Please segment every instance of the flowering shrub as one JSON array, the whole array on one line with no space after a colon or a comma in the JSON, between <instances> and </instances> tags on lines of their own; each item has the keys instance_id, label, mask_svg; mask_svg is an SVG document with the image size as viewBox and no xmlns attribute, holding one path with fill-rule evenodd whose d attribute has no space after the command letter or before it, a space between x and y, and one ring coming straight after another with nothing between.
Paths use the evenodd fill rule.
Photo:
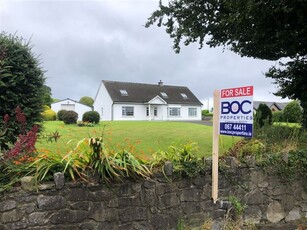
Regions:
<instances>
[{"instance_id":1,"label":"flowering shrub","mask_svg":"<svg viewBox=\"0 0 307 230\"><path fill-rule=\"evenodd\" d=\"M35 151L35 144L37 139L38 127L36 124L33 128L24 135L20 134L12 149L8 150L5 154L4 157L7 158L15 158L19 156L23 156L26 158L33 154Z\"/></svg>"},{"instance_id":2,"label":"flowering shrub","mask_svg":"<svg viewBox=\"0 0 307 230\"><path fill-rule=\"evenodd\" d=\"M0 145L1 151L10 149L8 148L15 143L17 139L20 134L25 134L27 128L26 117L25 115L19 106L17 106L15 110L15 116L11 117L7 114L4 115L3 119L0 123L1 128L0 129Z\"/></svg>"}]
</instances>

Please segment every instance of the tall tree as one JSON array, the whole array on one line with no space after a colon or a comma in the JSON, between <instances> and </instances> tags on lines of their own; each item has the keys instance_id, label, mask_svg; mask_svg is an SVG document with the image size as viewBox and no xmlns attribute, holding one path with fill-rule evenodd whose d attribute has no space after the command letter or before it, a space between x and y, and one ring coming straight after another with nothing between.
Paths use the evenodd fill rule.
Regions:
<instances>
[{"instance_id":1,"label":"tall tree","mask_svg":"<svg viewBox=\"0 0 307 230\"><path fill-rule=\"evenodd\" d=\"M34 123L41 121L41 112L43 108L43 89L45 81L44 74L37 58L32 52L30 43L14 35L8 35L4 33L0 33L0 124L3 120L3 117L7 114L11 117L15 116L15 110L17 107L21 109L27 118L27 128L30 129ZM17 139L18 133L14 133Z\"/></svg>"},{"instance_id":2,"label":"tall tree","mask_svg":"<svg viewBox=\"0 0 307 230\"><path fill-rule=\"evenodd\" d=\"M285 57L292 59L286 63L282 63L277 67L272 67L265 76L273 78L280 88L276 95L293 99L299 99L304 110L304 126L307 127L307 92L306 88L307 82L307 70L306 66L307 60L307 0L294 0L290 1L286 0L273 1L269 0L247 0L243 1L233 0L174 0L169 2L166 6L160 1L159 9L153 12L146 24L146 28L156 23L159 27L164 26L167 32L174 41L174 47L175 52L180 52L180 47L182 40L185 46L198 41L201 49L205 43L211 47L223 46L243 56L269 60L278 60Z\"/></svg>"}]
</instances>

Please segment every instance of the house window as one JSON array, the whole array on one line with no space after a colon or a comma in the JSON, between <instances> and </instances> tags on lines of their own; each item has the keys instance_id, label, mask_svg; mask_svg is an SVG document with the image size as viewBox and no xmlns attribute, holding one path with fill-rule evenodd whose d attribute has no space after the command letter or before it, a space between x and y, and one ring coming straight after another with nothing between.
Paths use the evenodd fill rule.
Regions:
<instances>
[{"instance_id":1,"label":"house window","mask_svg":"<svg viewBox=\"0 0 307 230\"><path fill-rule=\"evenodd\" d=\"M134 116L134 107L128 106L123 106L122 109L122 116Z\"/></svg>"},{"instance_id":2,"label":"house window","mask_svg":"<svg viewBox=\"0 0 307 230\"><path fill-rule=\"evenodd\" d=\"M156 107L154 107L154 116L158 116L158 108ZM149 107L146 107L146 116L149 116Z\"/></svg>"},{"instance_id":3,"label":"house window","mask_svg":"<svg viewBox=\"0 0 307 230\"><path fill-rule=\"evenodd\" d=\"M121 96L128 96L128 94L126 90L121 90L123 89L120 90Z\"/></svg>"},{"instance_id":4,"label":"house window","mask_svg":"<svg viewBox=\"0 0 307 230\"><path fill-rule=\"evenodd\" d=\"M183 99L188 99L188 96L184 93L180 93L180 95L181 95Z\"/></svg>"},{"instance_id":5,"label":"house window","mask_svg":"<svg viewBox=\"0 0 307 230\"><path fill-rule=\"evenodd\" d=\"M189 116L192 117L196 117L197 115L197 108L189 108L188 111Z\"/></svg>"},{"instance_id":6,"label":"house window","mask_svg":"<svg viewBox=\"0 0 307 230\"><path fill-rule=\"evenodd\" d=\"M161 96L164 98L168 98L168 95L164 92L160 92Z\"/></svg>"},{"instance_id":7,"label":"house window","mask_svg":"<svg viewBox=\"0 0 307 230\"><path fill-rule=\"evenodd\" d=\"M177 107L173 108L169 108L169 116L180 116L180 108L175 108Z\"/></svg>"}]
</instances>

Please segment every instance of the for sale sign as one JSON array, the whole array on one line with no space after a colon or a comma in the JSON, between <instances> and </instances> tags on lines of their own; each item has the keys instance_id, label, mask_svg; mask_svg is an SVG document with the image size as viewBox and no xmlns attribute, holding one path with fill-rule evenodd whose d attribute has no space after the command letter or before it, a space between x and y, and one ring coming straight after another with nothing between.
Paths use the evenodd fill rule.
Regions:
<instances>
[{"instance_id":1,"label":"for sale sign","mask_svg":"<svg viewBox=\"0 0 307 230\"><path fill-rule=\"evenodd\" d=\"M219 116L220 124L220 135L227 135L247 137L252 137L253 127L253 86L246 86L243 87L224 89L220 91L220 112Z\"/></svg>"}]
</instances>

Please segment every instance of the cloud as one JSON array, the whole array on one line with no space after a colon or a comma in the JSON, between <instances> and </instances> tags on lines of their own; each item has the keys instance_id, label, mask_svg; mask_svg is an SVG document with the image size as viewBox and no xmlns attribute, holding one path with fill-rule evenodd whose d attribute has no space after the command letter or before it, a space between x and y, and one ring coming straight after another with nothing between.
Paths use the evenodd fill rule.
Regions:
<instances>
[{"instance_id":1,"label":"cloud","mask_svg":"<svg viewBox=\"0 0 307 230\"><path fill-rule=\"evenodd\" d=\"M269 79L265 79L263 73L274 63L250 58L242 58L236 54L221 48L211 49L207 47L199 50L197 43L184 48L183 46L180 54L175 54L172 48L172 41L163 29L155 26L146 29L144 25L151 12L157 9L158 1L154 0L139 1L135 0L83 1L46 1L1 1L0 21L0 29L9 33L15 33L27 39L31 38L34 52L40 55L42 66L46 71L47 84L52 88L53 97L61 99L70 98L78 100L83 96L94 96L102 79L150 83L156 83L161 80L170 85L184 85L189 87L200 100L204 100L212 95L214 89L225 88L248 85L254 85L256 94L254 98L264 100L280 100L270 93L276 90Z\"/></svg>"}]
</instances>

